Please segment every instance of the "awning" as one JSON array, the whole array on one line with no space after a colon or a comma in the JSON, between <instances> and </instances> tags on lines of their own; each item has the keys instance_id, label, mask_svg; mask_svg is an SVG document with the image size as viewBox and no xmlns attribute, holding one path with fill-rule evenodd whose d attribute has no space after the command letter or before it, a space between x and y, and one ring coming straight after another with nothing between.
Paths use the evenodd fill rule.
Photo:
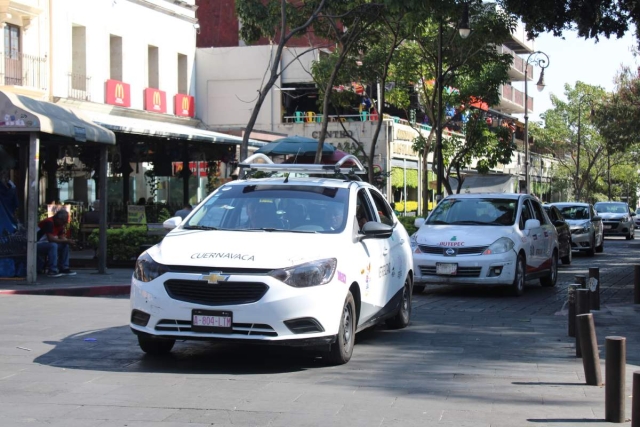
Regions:
<instances>
[{"instance_id":1,"label":"awning","mask_svg":"<svg viewBox=\"0 0 640 427\"><path fill-rule=\"evenodd\" d=\"M96 123L115 132L121 132L156 137L173 138L185 140L217 143L226 144L241 144L242 138L232 135L201 129L195 127L162 121L162 116L159 116L159 121L112 115L87 110L86 115ZM250 140L249 145L256 145L258 146L265 145L257 141Z\"/></svg>"},{"instance_id":2,"label":"awning","mask_svg":"<svg viewBox=\"0 0 640 427\"><path fill-rule=\"evenodd\" d=\"M462 184L460 193L515 193L514 189L518 179L517 177L510 175L480 174L478 175L467 175ZM454 178L450 178L450 183L454 192L457 187L457 180Z\"/></svg>"},{"instance_id":3,"label":"awning","mask_svg":"<svg viewBox=\"0 0 640 427\"><path fill-rule=\"evenodd\" d=\"M44 101L37 100L29 97L8 92L0 91L0 132L42 132L71 138L78 142L83 142L87 141L115 145L115 136L113 132L98 125L77 111Z\"/></svg>"}]
</instances>

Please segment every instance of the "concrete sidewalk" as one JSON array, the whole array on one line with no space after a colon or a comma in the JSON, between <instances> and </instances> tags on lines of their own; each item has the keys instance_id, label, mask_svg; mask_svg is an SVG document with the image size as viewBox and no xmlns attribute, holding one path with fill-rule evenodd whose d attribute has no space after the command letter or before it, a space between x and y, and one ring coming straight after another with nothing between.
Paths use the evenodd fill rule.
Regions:
<instances>
[{"instance_id":1,"label":"concrete sidewalk","mask_svg":"<svg viewBox=\"0 0 640 427\"><path fill-rule=\"evenodd\" d=\"M74 276L64 276L56 278L51 278L44 275L38 276L36 284L27 284L24 278L0 278L0 295L15 294L55 295L66 296L91 296L114 295L124 295L129 294L132 269L108 269L106 274L99 274L96 269L73 269L78 273Z\"/></svg>"}]
</instances>

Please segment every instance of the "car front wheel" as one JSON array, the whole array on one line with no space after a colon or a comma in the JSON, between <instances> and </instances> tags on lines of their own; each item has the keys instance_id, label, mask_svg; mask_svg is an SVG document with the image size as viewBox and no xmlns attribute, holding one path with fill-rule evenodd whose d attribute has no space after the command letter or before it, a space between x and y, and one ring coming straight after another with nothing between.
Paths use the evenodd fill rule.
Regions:
<instances>
[{"instance_id":1,"label":"car front wheel","mask_svg":"<svg viewBox=\"0 0 640 427\"><path fill-rule=\"evenodd\" d=\"M350 359L352 355L355 340L356 324L356 309L354 300L351 292L348 292L343 308L340 321L340 325L337 339L331 346L326 358L328 364L335 365L339 365L346 364Z\"/></svg>"},{"instance_id":2,"label":"car front wheel","mask_svg":"<svg viewBox=\"0 0 640 427\"><path fill-rule=\"evenodd\" d=\"M558 252L554 251L551 260L551 270L548 276L540 278L541 285L544 287L552 287L556 285L557 279L558 264L557 259L557 253Z\"/></svg>"},{"instance_id":3,"label":"car front wheel","mask_svg":"<svg viewBox=\"0 0 640 427\"><path fill-rule=\"evenodd\" d=\"M560 259L564 265L568 265L571 264L572 260L572 246L570 242L567 255L566 255Z\"/></svg>"},{"instance_id":4,"label":"car front wheel","mask_svg":"<svg viewBox=\"0 0 640 427\"><path fill-rule=\"evenodd\" d=\"M516 263L515 271L514 280L511 286L511 290L512 294L516 296L520 296L524 293L525 275L525 256L519 253Z\"/></svg>"},{"instance_id":5,"label":"car front wheel","mask_svg":"<svg viewBox=\"0 0 640 427\"><path fill-rule=\"evenodd\" d=\"M163 355L169 353L172 349L175 343L175 340L171 339L156 338L152 336L145 334L137 334L138 342L141 349L146 353L152 355Z\"/></svg>"}]
</instances>

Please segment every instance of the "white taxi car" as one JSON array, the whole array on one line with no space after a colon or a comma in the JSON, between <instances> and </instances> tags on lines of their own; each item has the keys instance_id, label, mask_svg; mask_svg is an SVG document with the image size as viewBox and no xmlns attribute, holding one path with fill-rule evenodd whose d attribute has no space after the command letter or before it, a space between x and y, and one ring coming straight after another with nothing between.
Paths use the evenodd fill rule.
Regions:
<instances>
[{"instance_id":1,"label":"white taxi car","mask_svg":"<svg viewBox=\"0 0 640 427\"><path fill-rule=\"evenodd\" d=\"M226 183L211 194L184 219L174 218L165 221L165 227L174 229L160 243L139 256L132 279L130 327L136 335L143 351L154 354L170 352L176 340L224 340L321 347L329 364L347 363L352 354L356 332L385 320L391 328L405 328L410 320L413 270L408 234L381 193L373 186L359 180L352 173L365 171L356 157L347 156L334 166L290 164L244 164L250 171L249 178ZM251 178L255 171L272 176L268 178ZM337 173L341 178L307 176ZM340 167L347 160L357 165L349 169Z\"/></svg>"},{"instance_id":2,"label":"white taxi car","mask_svg":"<svg viewBox=\"0 0 640 427\"><path fill-rule=\"evenodd\" d=\"M557 232L538 201L529 195L500 193L496 194L466 194L450 195L441 201L426 220L416 219L417 230L412 242L415 273L415 290L422 290L428 284L509 285L515 295L523 295L525 281L539 278L542 286L555 286L557 278L558 258L558 243Z\"/></svg>"}]
</instances>

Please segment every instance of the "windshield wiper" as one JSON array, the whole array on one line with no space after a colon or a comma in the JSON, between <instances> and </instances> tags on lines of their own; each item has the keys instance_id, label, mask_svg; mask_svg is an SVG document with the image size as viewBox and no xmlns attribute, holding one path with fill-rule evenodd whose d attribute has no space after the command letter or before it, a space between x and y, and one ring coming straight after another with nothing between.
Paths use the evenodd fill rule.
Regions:
<instances>
[{"instance_id":1,"label":"windshield wiper","mask_svg":"<svg viewBox=\"0 0 640 427\"><path fill-rule=\"evenodd\" d=\"M449 225L449 223L445 221L439 220L433 220L426 223L428 224L432 224L445 225Z\"/></svg>"},{"instance_id":2,"label":"windshield wiper","mask_svg":"<svg viewBox=\"0 0 640 427\"><path fill-rule=\"evenodd\" d=\"M253 228L239 229L236 231L259 231L278 232L289 232L290 230L274 228L264 227L262 228Z\"/></svg>"},{"instance_id":3,"label":"windshield wiper","mask_svg":"<svg viewBox=\"0 0 640 427\"><path fill-rule=\"evenodd\" d=\"M184 226L183 229L190 230L218 230L218 228L210 226L198 225L186 225L188 226Z\"/></svg>"},{"instance_id":4,"label":"windshield wiper","mask_svg":"<svg viewBox=\"0 0 640 427\"><path fill-rule=\"evenodd\" d=\"M455 221L450 224L465 225L485 225L489 224L487 222L479 221L465 220L467 221Z\"/></svg>"}]
</instances>

